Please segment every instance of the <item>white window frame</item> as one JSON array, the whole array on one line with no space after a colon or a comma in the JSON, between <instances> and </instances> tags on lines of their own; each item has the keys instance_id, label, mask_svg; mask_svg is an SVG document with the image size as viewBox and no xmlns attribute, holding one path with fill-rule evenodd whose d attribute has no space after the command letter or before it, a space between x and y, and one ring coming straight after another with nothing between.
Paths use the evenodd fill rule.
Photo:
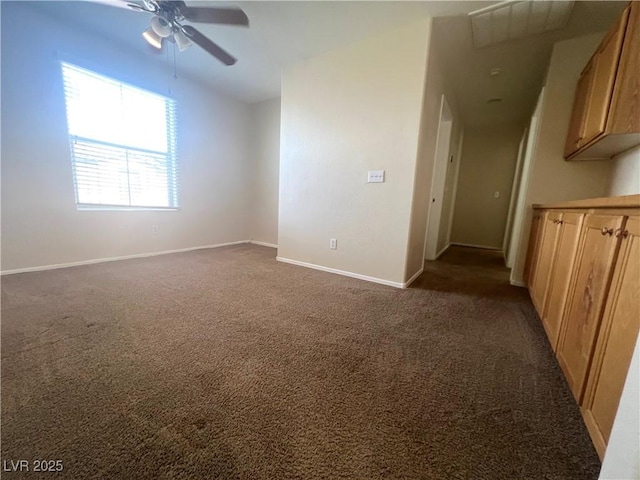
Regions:
<instances>
[{"instance_id":1,"label":"white window frame","mask_svg":"<svg viewBox=\"0 0 640 480\"><path fill-rule=\"evenodd\" d=\"M65 103L67 110L67 132L69 136L71 160L76 206L78 210L167 210L174 211L179 209L178 195L179 183L178 179L176 103L174 99L135 86L62 60L61 69L63 77ZM112 84L117 84L121 90L140 93L163 100L166 114L165 126L166 130L166 151L151 150L121 143L114 143L95 138L83 137L70 132L69 101L73 86L67 84L65 69L89 76ZM135 169L144 165L163 169L160 179L161 185L152 185L157 189L164 188L166 182L166 205L159 202L138 205L132 198L136 176ZM82 198L90 189L90 183L111 180L115 177L100 177L100 169L106 165L111 167L115 164L125 171L117 174L119 188L121 192L126 183L125 195L129 200L115 203L99 202L84 202ZM130 160L136 157L140 159L137 163Z\"/></svg>"}]
</instances>

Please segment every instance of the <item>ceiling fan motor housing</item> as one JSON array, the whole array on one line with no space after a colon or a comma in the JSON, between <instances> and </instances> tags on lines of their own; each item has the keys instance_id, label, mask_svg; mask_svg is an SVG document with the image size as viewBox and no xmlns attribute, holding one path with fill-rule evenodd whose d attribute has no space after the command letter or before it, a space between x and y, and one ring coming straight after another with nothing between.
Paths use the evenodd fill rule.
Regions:
<instances>
[{"instance_id":1,"label":"ceiling fan motor housing","mask_svg":"<svg viewBox=\"0 0 640 480\"><path fill-rule=\"evenodd\" d=\"M171 23L165 18L159 15L155 15L151 20L151 27L155 33L161 37L166 38L170 36L173 31L173 27Z\"/></svg>"}]
</instances>

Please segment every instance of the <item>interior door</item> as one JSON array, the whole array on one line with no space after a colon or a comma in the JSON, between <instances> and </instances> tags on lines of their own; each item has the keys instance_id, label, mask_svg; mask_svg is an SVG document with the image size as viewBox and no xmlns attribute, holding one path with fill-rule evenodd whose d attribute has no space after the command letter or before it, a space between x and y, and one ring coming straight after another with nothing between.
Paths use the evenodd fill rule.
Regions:
<instances>
[{"instance_id":1,"label":"interior door","mask_svg":"<svg viewBox=\"0 0 640 480\"><path fill-rule=\"evenodd\" d=\"M427 221L427 228L425 239L424 257L428 260L435 260L440 252L438 252L438 239L441 226L443 203L445 188L446 177L449 164L450 144L453 125L453 119L451 111L444 95L441 96L441 109L434 160L433 174L430 195L429 211Z\"/></svg>"}]
</instances>

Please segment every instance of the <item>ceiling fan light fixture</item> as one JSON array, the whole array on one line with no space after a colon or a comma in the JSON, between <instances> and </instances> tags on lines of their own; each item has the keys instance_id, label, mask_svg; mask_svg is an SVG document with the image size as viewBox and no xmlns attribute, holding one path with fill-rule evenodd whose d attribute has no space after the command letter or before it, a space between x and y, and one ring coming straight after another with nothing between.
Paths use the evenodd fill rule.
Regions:
<instances>
[{"instance_id":1,"label":"ceiling fan light fixture","mask_svg":"<svg viewBox=\"0 0 640 480\"><path fill-rule=\"evenodd\" d=\"M162 16L156 15L151 20L151 27L156 34L160 37L165 38L170 37L173 31L171 23L166 19Z\"/></svg>"},{"instance_id":2,"label":"ceiling fan light fixture","mask_svg":"<svg viewBox=\"0 0 640 480\"><path fill-rule=\"evenodd\" d=\"M174 32L174 38L175 42L178 47L179 51L183 51L190 47L193 43L185 33L180 29L179 29Z\"/></svg>"},{"instance_id":3,"label":"ceiling fan light fixture","mask_svg":"<svg viewBox=\"0 0 640 480\"><path fill-rule=\"evenodd\" d=\"M162 49L162 37L157 34L152 28L150 28L144 31L142 35L145 40L153 47L157 49Z\"/></svg>"}]
</instances>

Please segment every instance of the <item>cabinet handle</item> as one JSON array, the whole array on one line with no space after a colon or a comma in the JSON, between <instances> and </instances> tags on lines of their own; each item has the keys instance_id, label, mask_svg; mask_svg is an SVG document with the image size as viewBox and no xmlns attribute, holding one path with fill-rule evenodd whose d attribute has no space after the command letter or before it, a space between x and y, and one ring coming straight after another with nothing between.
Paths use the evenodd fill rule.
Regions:
<instances>
[{"instance_id":1,"label":"cabinet handle","mask_svg":"<svg viewBox=\"0 0 640 480\"><path fill-rule=\"evenodd\" d=\"M604 235L613 235L614 231L614 229L613 228L603 227L601 230L601 234Z\"/></svg>"},{"instance_id":2,"label":"cabinet handle","mask_svg":"<svg viewBox=\"0 0 640 480\"><path fill-rule=\"evenodd\" d=\"M628 230L623 230L620 228L618 228L615 232L615 236L618 238L623 237L621 238L626 238L628 235Z\"/></svg>"},{"instance_id":3,"label":"cabinet handle","mask_svg":"<svg viewBox=\"0 0 640 480\"><path fill-rule=\"evenodd\" d=\"M558 219L554 219L553 222L555 224L559 225L563 224L563 220Z\"/></svg>"}]
</instances>

